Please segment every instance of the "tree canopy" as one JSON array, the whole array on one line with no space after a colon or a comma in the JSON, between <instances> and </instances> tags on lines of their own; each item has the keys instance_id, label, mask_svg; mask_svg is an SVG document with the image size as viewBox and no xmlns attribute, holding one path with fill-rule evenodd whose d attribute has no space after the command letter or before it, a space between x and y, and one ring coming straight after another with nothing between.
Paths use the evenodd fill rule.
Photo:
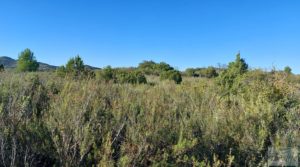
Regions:
<instances>
[{"instance_id":1,"label":"tree canopy","mask_svg":"<svg viewBox=\"0 0 300 167\"><path fill-rule=\"evenodd\" d=\"M37 71L39 67L39 64L36 59L33 52L29 49L26 49L20 53L19 56L17 63L17 71L21 72L30 71Z\"/></svg>"},{"instance_id":2,"label":"tree canopy","mask_svg":"<svg viewBox=\"0 0 300 167\"><path fill-rule=\"evenodd\" d=\"M292 69L288 66L287 65L284 69L284 72L288 74L292 74Z\"/></svg>"},{"instance_id":3,"label":"tree canopy","mask_svg":"<svg viewBox=\"0 0 300 167\"><path fill-rule=\"evenodd\" d=\"M221 73L219 83L224 87L227 89L231 89L236 79L237 78L242 75L246 73L248 70L248 65L243 58L240 57L240 53L236 55L236 57L235 61L229 63L228 68L224 71Z\"/></svg>"}]
</instances>

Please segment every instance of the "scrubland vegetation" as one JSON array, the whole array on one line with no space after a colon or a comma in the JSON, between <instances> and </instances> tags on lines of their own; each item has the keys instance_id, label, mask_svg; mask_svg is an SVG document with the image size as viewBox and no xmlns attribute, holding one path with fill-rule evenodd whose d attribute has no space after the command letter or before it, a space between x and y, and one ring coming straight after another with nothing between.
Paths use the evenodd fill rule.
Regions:
<instances>
[{"instance_id":1,"label":"scrubland vegetation","mask_svg":"<svg viewBox=\"0 0 300 167\"><path fill-rule=\"evenodd\" d=\"M143 62L136 68L114 68L108 67L95 71L85 70L83 62L79 56L70 60L67 65L51 72L25 72L3 71L0 76L0 166L262 166L266 165L268 147L280 147L295 146L299 145L300 111L300 77L291 73L291 69L267 72L260 70L249 70L248 65L238 54L235 61L231 62L226 69L215 69L211 67L201 72L197 69L190 69L182 73L165 63L157 63L150 61Z\"/></svg>"}]
</instances>

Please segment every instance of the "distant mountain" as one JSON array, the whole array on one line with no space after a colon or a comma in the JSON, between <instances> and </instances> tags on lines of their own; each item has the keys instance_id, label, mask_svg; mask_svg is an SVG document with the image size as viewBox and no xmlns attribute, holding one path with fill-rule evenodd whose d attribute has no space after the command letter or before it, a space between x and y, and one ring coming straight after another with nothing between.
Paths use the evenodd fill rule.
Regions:
<instances>
[{"instance_id":1,"label":"distant mountain","mask_svg":"<svg viewBox=\"0 0 300 167\"><path fill-rule=\"evenodd\" d=\"M50 65L45 63L39 62L39 70L41 71L45 71L54 70L58 67L56 66Z\"/></svg>"},{"instance_id":2,"label":"distant mountain","mask_svg":"<svg viewBox=\"0 0 300 167\"><path fill-rule=\"evenodd\" d=\"M16 60L13 59L9 57L3 56L4 57L0 57L0 64L3 64L5 68L15 68L16 66Z\"/></svg>"},{"instance_id":3,"label":"distant mountain","mask_svg":"<svg viewBox=\"0 0 300 167\"><path fill-rule=\"evenodd\" d=\"M102 68L94 67L89 65L85 65L85 68L91 70L98 70Z\"/></svg>"},{"instance_id":4,"label":"distant mountain","mask_svg":"<svg viewBox=\"0 0 300 167\"><path fill-rule=\"evenodd\" d=\"M11 69L16 68L17 64L17 60L11 58L9 57L4 56L0 57L0 64L3 64L6 70L7 69ZM56 66L50 65L45 63L39 62L39 70L42 71L48 71L54 70L58 67ZM100 69L100 68L89 66L90 65L85 65L86 68L92 70Z\"/></svg>"},{"instance_id":5,"label":"distant mountain","mask_svg":"<svg viewBox=\"0 0 300 167\"><path fill-rule=\"evenodd\" d=\"M1 57L0 58L0 64L3 64L6 69L11 69L16 68L17 64L17 60L11 58L9 57L3 56ZM58 67L55 66L40 62L39 63L39 70L42 71L54 70Z\"/></svg>"}]
</instances>

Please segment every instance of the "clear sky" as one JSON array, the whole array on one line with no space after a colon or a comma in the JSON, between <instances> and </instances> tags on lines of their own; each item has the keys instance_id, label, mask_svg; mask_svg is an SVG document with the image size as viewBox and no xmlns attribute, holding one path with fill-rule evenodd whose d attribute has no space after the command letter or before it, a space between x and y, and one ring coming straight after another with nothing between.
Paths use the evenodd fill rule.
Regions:
<instances>
[{"instance_id":1,"label":"clear sky","mask_svg":"<svg viewBox=\"0 0 300 167\"><path fill-rule=\"evenodd\" d=\"M19 52L26 48L31 49L39 61L55 65L65 64L69 58L80 54L86 64L101 67L108 65L117 66L136 66L143 60L165 61L183 71L187 67L199 67L212 65L225 64L234 59L239 50L251 67L256 68L270 69L274 67L281 69L288 64L296 74L300 72L300 0L294 0L0 0L0 55L17 58Z\"/></svg>"}]
</instances>

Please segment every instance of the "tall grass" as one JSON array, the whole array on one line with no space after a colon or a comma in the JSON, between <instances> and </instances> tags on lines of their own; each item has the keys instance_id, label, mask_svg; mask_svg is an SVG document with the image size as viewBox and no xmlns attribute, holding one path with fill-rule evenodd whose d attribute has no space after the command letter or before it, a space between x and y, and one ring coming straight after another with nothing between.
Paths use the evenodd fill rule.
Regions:
<instances>
[{"instance_id":1,"label":"tall grass","mask_svg":"<svg viewBox=\"0 0 300 167\"><path fill-rule=\"evenodd\" d=\"M184 78L182 84L178 85L170 81L155 81L155 84L115 84L103 82L97 79L79 80L57 77L51 73L27 73L19 74L8 72L0 74L0 166L263 166L266 162L268 147L290 146L299 144L299 83L296 76L287 76L281 73L271 74L259 71L251 71L239 79L232 93L221 87L215 79L202 79Z\"/></svg>"}]
</instances>

